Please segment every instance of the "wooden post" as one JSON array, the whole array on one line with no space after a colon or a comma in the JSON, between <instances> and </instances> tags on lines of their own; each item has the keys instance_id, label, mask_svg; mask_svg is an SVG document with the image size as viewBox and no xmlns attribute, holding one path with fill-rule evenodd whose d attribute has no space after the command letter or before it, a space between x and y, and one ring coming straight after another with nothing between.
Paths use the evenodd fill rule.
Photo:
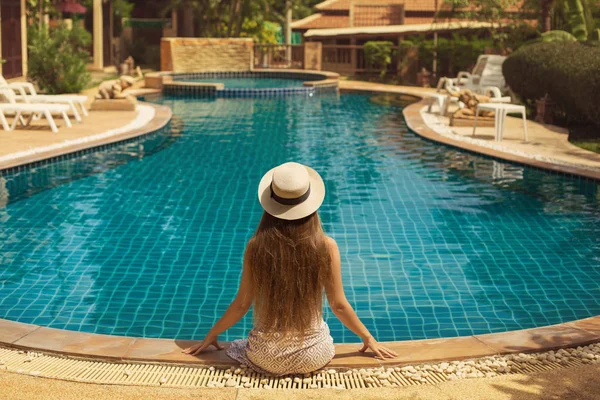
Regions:
<instances>
[{"instance_id":1,"label":"wooden post","mask_svg":"<svg viewBox=\"0 0 600 400\"><path fill-rule=\"evenodd\" d=\"M102 0L93 0L93 63L94 69L102 70L104 66L103 53L103 13Z\"/></svg>"},{"instance_id":2,"label":"wooden post","mask_svg":"<svg viewBox=\"0 0 600 400\"><path fill-rule=\"evenodd\" d=\"M285 6L286 8L286 17L285 32L284 39L285 37L286 53L286 61L290 66L292 62L291 41L292 33L292 29L291 25L292 23L292 0L286 0Z\"/></svg>"},{"instance_id":3,"label":"wooden post","mask_svg":"<svg viewBox=\"0 0 600 400\"><path fill-rule=\"evenodd\" d=\"M183 10L183 22L182 20L183 26L183 37L194 37L195 35L194 29L195 21L194 8L187 6Z\"/></svg>"},{"instance_id":4,"label":"wooden post","mask_svg":"<svg viewBox=\"0 0 600 400\"><path fill-rule=\"evenodd\" d=\"M25 78L27 76L28 68L28 62L27 39L28 41L27 34L27 25L26 4L26 0L21 0L21 16L20 14L21 22L21 35L22 57L22 74ZM0 50L0 56L1 54L1 48Z\"/></svg>"},{"instance_id":5,"label":"wooden post","mask_svg":"<svg viewBox=\"0 0 600 400\"><path fill-rule=\"evenodd\" d=\"M44 0L39 0L39 28L41 32L41 30L43 26L43 22L44 8L43 6Z\"/></svg>"},{"instance_id":6,"label":"wooden post","mask_svg":"<svg viewBox=\"0 0 600 400\"><path fill-rule=\"evenodd\" d=\"M2 57L2 41L1 39L2 25L1 10L1 6L0 8L0 60ZM2 76L2 64L0 61L0 76Z\"/></svg>"},{"instance_id":7,"label":"wooden post","mask_svg":"<svg viewBox=\"0 0 600 400\"><path fill-rule=\"evenodd\" d=\"M350 61L352 73L352 75L355 75L358 68L357 63L357 51L356 47L352 47L351 50L350 57ZM353 46L356 46L356 40L353 36L350 40L350 44Z\"/></svg>"},{"instance_id":8,"label":"wooden post","mask_svg":"<svg viewBox=\"0 0 600 400\"><path fill-rule=\"evenodd\" d=\"M402 51L402 47L401 45L403 40L403 36L399 35L397 39L397 44L398 50L396 56L396 75L400 75L401 68L402 62L404 55Z\"/></svg>"},{"instance_id":9,"label":"wooden post","mask_svg":"<svg viewBox=\"0 0 600 400\"><path fill-rule=\"evenodd\" d=\"M108 52L109 60L102 60L104 61L108 61L109 64L114 64L115 61L120 62L121 60L115 60L114 48L113 44L114 24L114 15L113 4L111 1L108 5L108 16L109 20L108 31L109 29L108 36L108 43L109 47Z\"/></svg>"},{"instance_id":10,"label":"wooden post","mask_svg":"<svg viewBox=\"0 0 600 400\"><path fill-rule=\"evenodd\" d=\"M178 15L177 10L173 10L171 13L171 34L173 37L177 37L178 33Z\"/></svg>"},{"instance_id":11,"label":"wooden post","mask_svg":"<svg viewBox=\"0 0 600 400\"><path fill-rule=\"evenodd\" d=\"M434 32L434 45L433 58L432 73L432 77L434 81L437 77L437 54L438 38L438 34L437 32L438 31Z\"/></svg>"}]
</instances>

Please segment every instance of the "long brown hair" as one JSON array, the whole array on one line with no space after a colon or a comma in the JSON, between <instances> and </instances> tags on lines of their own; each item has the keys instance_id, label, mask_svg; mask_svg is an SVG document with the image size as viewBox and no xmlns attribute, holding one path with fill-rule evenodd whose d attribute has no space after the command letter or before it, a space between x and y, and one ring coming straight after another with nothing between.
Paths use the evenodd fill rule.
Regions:
<instances>
[{"instance_id":1,"label":"long brown hair","mask_svg":"<svg viewBox=\"0 0 600 400\"><path fill-rule=\"evenodd\" d=\"M317 212L305 218L291 221L279 219L264 212L256 232L247 247L249 265L251 269L254 286L254 319L263 329L279 332L304 332L312 327L316 317L321 317L324 287L331 274L331 260L324 233Z\"/></svg>"}]
</instances>

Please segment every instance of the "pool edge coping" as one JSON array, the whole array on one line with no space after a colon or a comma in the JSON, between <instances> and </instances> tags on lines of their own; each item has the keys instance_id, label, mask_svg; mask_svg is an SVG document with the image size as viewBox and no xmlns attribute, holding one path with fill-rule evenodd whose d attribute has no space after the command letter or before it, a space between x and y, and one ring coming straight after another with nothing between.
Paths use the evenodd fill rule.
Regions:
<instances>
[{"instance_id":1,"label":"pool edge coping","mask_svg":"<svg viewBox=\"0 0 600 400\"><path fill-rule=\"evenodd\" d=\"M383 342L386 346L399 353L399 357L395 359L378 360L372 357L365 356L358 352L360 343L335 344L336 355L328 366L330 368L368 368L466 359L505 354L539 352L581 346L600 342L600 315L570 322L541 327L503 332L446 338ZM183 349L200 341L188 340L128 337L72 331L22 323L0 318L0 346L22 350L40 352L74 358L117 362L150 363L205 366L231 366L240 364L229 358L224 351L208 351L197 356L192 356L182 353ZM226 348L230 342L223 342Z\"/></svg>"},{"instance_id":2,"label":"pool edge coping","mask_svg":"<svg viewBox=\"0 0 600 400\"><path fill-rule=\"evenodd\" d=\"M199 72L185 72L163 71L150 73L145 76L146 87L162 90L165 88L172 90L187 90L185 89L198 90L213 93L233 93L242 92L260 94L268 93L270 91L285 93L290 92L301 94L308 94L315 90L335 87L339 91L339 74L327 71L292 69L280 69L257 68L247 71ZM301 86L296 88L226 88L223 83L210 83L177 81L178 75L184 75L203 74L201 73L210 74L214 73L233 74L237 73L242 74L274 74L291 75L295 74L304 76L311 75L320 77L323 79L317 80L303 81Z\"/></svg>"},{"instance_id":3,"label":"pool edge coping","mask_svg":"<svg viewBox=\"0 0 600 400\"><path fill-rule=\"evenodd\" d=\"M172 119L172 111L169 107L140 101L145 106L152 107L155 113L151 120L143 126L96 140L56 148L49 151L31 154L23 157L16 158L7 162L0 164L0 173L22 168L26 168L31 165L46 161L51 161L69 155L71 155L108 145L122 142L144 136L155 132L165 127ZM150 94L155 91L146 91L142 94ZM98 135L104 134L101 131Z\"/></svg>"},{"instance_id":4,"label":"pool edge coping","mask_svg":"<svg viewBox=\"0 0 600 400\"><path fill-rule=\"evenodd\" d=\"M425 100L426 94L422 93L418 93L418 88L409 91L393 86L389 88L382 87L381 83L373 87L353 87L351 81L346 81L345 87L340 87L340 92L370 92L412 96L419 100L405 107L402 111L404 118L409 129L421 137L434 142L439 143L470 152L501 160L519 164L572 177L574 176L586 178L600 182L600 172L572 165L567 165L538 160L514 154L464 141L455 140L450 137L439 134L429 127L422 117L421 112L422 108L428 105Z\"/></svg>"},{"instance_id":5,"label":"pool edge coping","mask_svg":"<svg viewBox=\"0 0 600 400\"><path fill-rule=\"evenodd\" d=\"M359 343L336 344L336 356L328 366L343 368L372 367L475 358L491 355L543 351L584 345L600 341L600 315L564 323L521 330L447 338L386 342L386 345L399 353L401 358L381 361L360 355L358 351ZM0 318L0 346L80 358L106 360L116 362L153 362L162 364L231 366L238 363L227 357L223 351L209 351L196 357L183 354L180 350L198 341L170 339L142 338L98 334L58 329L18 322ZM424 101L423 95L408 91L400 92L380 87L365 89L340 88L340 91L362 91L410 95L421 99L403 109L403 113L408 127L420 136L433 141L496 158L571 175L580 175L600 180L600 174L526 158L458 141L439 135L426 125L420 114ZM19 167L45 160L130 139L154 132L167 125L173 116L170 107L152 105L157 110L154 118L145 126L102 140L71 148L57 149L56 154L35 155L18 163Z\"/></svg>"}]
</instances>

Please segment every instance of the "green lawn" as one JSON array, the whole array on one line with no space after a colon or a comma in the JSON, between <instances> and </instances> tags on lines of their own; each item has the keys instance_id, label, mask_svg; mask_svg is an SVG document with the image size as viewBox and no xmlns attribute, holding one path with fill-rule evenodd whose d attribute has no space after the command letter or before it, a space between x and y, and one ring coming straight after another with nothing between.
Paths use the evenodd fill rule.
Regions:
<instances>
[{"instance_id":1,"label":"green lawn","mask_svg":"<svg viewBox=\"0 0 600 400\"><path fill-rule=\"evenodd\" d=\"M581 140L571 141L572 144L586 150L598 153L600 153L600 139L595 139L597 140Z\"/></svg>"}]
</instances>

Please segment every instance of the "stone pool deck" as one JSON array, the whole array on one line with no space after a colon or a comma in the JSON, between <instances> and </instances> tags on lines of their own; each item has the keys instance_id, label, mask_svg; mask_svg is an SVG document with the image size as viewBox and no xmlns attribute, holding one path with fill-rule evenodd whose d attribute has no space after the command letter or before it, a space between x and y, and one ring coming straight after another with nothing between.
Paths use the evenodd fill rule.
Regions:
<instances>
[{"instance_id":1,"label":"stone pool deck","mask_svg":"<svg viewBox=\"0 0 600 400\"><path fill-rule=\"evenodd\" d=\"M332 368L372 368L448 360L457 360L505 354L533 352L577 346L600 342L600 316L589 318L567 323L531 329L451 338L389 342L384 344L399 354L396 359L376 360L371 353L358 353L359 344L336 344L336 355L328 366ZM238 364L232 360L223 351L209 350L195 357L181 352L198 341L170 339L138 338L95 334L50 328L0 319L0 345L5 347L93 359L99 359L120 362L124 361L170 363L184 365L234 366Z\"/></svg>"},{"instance_id":2,"label":"stone pool deck","mask_svg":"<svg viewBox=\"0 0 600 400\"><path fill-rule=\"evenodd\" d=\"M89 148L125 140L158 130L170 121L172 113L169 107L155 105L141 102L136 111L89 111L89 116L83 118L82 122L78 123L71 117L72 127L67 129L62 119L54 117L59 129L59 133L53 133L45 119L34 121L27 127L18 127L13 131L7 132L0 129L0 170L16 167L21 165L28 164ZM97 92L97 87L84 92L88 97L88 109ZM133 94L142 94L150 92L156 92L156 90L146 90L139 88ZM10 124L13 118L8 118Z\"/></svg>"},{"instance_id":3,"label":"stone pool deck","mask_svg":"<svg viewBox=\"0 0 600 400\"><path fill-rule=\"evenodd\" d=\"M494 141L494 127L477 127L476 135L472 136L473 129L469 127L449 127L449 117L440 117L435 106L432 113L427 113L425 109L425 101L421 100L405 108L403 112L408 126L416 133L428 139L438 142L496 158L572 175L579 175L600 181L600 154L582 149L568 142L568 133L566 129L550 125L545 125L527 120L528 142L523 141L523 132L522 119L507 116L505 128L504 139L501 143ZM425 97L436 90L354 81L340 81L340 90L354 90L389 93L410 94L421 97Z\"/></svg>"},{"instance_id":4,"label":"stone pool deck","mask_svg":"<svg viewBox=\"0 0 600 400\"><path fill-rule=\"evenodd\" d=\"M445 382L432 385L413 386L396 388L373 388L342 390L330 389L284 389L280 390L221 388L177 388L110 385L101 385L35 377L4 371L0 371L0 397L15 400L59 399L63 400L142 399L170 400L189 399L238 400L263 399L280 399L284 397L289 400L333 399L338 400L363 399L368 400L454 400L458 399L481 400L547 400L551 399L588 400L596 399L600 390L600 365L589 365L577 367L546 371L534 374L517 374L494 377Z\"/></svg>"}]
</instances>

